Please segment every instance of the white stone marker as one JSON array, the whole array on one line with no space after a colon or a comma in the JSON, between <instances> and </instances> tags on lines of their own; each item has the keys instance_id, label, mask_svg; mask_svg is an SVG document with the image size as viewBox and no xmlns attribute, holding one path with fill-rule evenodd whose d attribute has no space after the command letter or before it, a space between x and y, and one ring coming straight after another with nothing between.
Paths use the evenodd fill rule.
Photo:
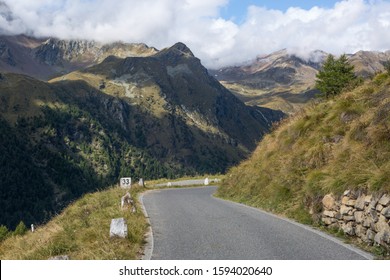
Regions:
<instances>
[{"instance_id":1,"label":"white stone marker","mask_svg":"<svg viewBox=\"0 0 390 280\"><path fill-rule=\"evenodd\" d=\"M112 219L111 221L110 230L110 238L114 237L125 238L128 236L127 224L124 218L120 218L116 219Z\"/></svg>"},{"instance_id":2,"label":"white stone marker","mask_svg":"<svg viewBox=\"0 0 390 280\"><path fill-rule=\"evenodd\" d=\"M209 178L206 178L204 182L204 185L208 186L209 184Z\"/></svg>"},{"instance_id":3,"label":"white stone marker","mask_svg":"<svg viewBox=\"0 0 390 280\"><path fill-rule=\"evenodd\" d=\"M31 224L31 231L34 232L35 231L34 226L34 224Z\"/></svg>"},{"instance_id":4,"label":"white stone marker","mask_svg":"<svg viewBox=\"0 0 390 280\"><path fill-rule=\"evenodd\" d=\"M125 177L120 179L120 184L121 188L130 189L131 187L131 178L129 177Z\"/></svg>"},{"instance_id":5,"label":"white stone marker","mask_svg":"<svg viewBox=\"0 0 390 280\"><path fill-rule=\"evenodd\" d=\"M136 212L134 200L132 198L130 193L128 191L121 199L121 206L122 210L125 206L127 206L131 207L132 211L132 213L134 213Z\"/></svg>"},{"instance_id":6,"label":"white stone marker","mask_svg":"<svg viewBox=\"0 0 390 280\"><path fill-rule=\"evenodd\" d=\"M144 181L142 177L139 181L139 186L144 187Z\"/></svg>"}]
</instances>

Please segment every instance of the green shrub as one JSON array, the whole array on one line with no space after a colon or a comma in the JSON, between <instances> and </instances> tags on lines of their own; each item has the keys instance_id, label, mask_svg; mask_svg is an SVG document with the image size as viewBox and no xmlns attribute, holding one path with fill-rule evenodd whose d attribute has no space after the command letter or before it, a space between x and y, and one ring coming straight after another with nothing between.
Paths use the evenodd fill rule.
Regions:
<instances>
[{"instance_id":1,"label":"green shrub","mask_svg":"<svg viewBox=\"0 0 390 280\"><path fill-rule=\"evenodd\" d=\"M3 225L1 225L0 228L0 242L6 239L9 235L9 231L7 227Z\"/></svg>"},{"instance_id":2,"label":"green shrub","mask_svg":"<svg viewBox=\"0 0 390 280\"><path fill-rule=\"evenodd\" d=\"M14 235L18 235L22 236L23 235L27 232L27 228L23 221L21 221L17 226L14 232L13 233Z\"/></svg>"}]
</instances>

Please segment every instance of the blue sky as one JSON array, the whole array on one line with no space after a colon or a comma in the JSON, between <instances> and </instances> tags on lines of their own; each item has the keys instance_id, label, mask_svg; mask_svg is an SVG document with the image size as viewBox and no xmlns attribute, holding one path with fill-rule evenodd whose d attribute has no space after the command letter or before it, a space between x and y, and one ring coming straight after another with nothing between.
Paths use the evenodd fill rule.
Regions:
<instances>
[{"instance_id":1,"label":"blue sky","mask_svg":"<svg viewBox=\"0 0 390 280\"><path fill-rule=\"evenodd\" d=\"M244 0L40 0L0 0L9 7L0 6L0 34L20 34L25 33L41 37L58 37L62 39L85 39L106 42L120 41L132 43L143 43L161 49L172 45L179 41L185 43L202 62L206 67L219 67L238 64L281 49L286 49L291 53L307 58L313 50L322 50L332 54L353 53L361 50L390 51L390 0L322 0L316 1Z\"/></svg>"},{"instance_id":2,"label":"blue sky","mask_svg":"<svg viewBox=\"0 0 390 280\"><path fill-rule=\"evenodd\" d=\"M285 0L287 1L279 0L229 0L229 4L221 9L221 16L226 19L230 19L237 23L241 22L245 19L248 7L251 5L262 7L269 9L275 9L279 10L284 11L291 7L299 7L305 9L309 9L315 6L326 8L332 8L337 1L335 0L322 0L318 1L302 0Z\"/></svg>"}]
</instances>

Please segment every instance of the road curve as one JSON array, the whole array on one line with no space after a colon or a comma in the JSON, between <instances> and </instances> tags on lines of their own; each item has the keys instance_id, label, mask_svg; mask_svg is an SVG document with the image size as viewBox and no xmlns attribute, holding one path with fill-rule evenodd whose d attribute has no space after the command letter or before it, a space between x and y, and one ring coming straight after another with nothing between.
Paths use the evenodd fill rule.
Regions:
<instances>
[{"instance_id":1,"label":"road curve","mask_svg":"<svg viewBox=\"0 0 390 280\"><path fill-rule=\"evenodd\" d=\"M370 259L372 256L349 245L344 244L334 238L312 229L250 207L211 197L217 187L204 187L200 188L174 189L152 191L144 194L142 199L151 223L154 238L151 259L189 260L194 259L206 260L211 259L229 259L238 260L251 259L304 260L308 259L319 260L341 260Z\"/></svg>"},{"instance_id":2,"label":"road curve","mask_svg":"<svg viewBox=\"0 0 390 280\"><path fill-rule=\"evenodd\" d=\"M200 179L184 180L180 181L163 183L152 186L154 187L165 187L184 186L200 186L205 185L205 179ZM219 179L209 179L207 178L209 184L214 183L214 184L220 181Z\"/></svg>"}]
</instances>

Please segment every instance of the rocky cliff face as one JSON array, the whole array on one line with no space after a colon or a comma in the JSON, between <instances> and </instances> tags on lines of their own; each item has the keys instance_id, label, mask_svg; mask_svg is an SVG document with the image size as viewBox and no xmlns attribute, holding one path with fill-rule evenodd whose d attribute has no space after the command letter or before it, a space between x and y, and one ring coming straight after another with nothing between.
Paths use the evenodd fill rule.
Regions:
<instances>
[{"instance_id":1,"label":"rocky cliff face","mask_svg":"<svg viewBox=\"0 0 390 280\"><path fill-rule=\"evenodd\" d=\"M53 38L45 39L34 38L22 35L16 36L3 36L0 36L0 71L25 74L43 80L47 80L56 76L99 63L109 56L114 55L118 57L131 57L148 56L157 52L155 48L150 48L144 44L127 44L119 42L108 44L102 44L97 42L84 40L62 40Z\"/></svg>"},{"instance_id":2,"label":"rocky cliff face","mask_svg":"<svg viewBox=\"0 0 390 280\"><path fill-rule=\"evenodd\" d=\"M50 66L62 66L67 63L82 66L90 66L99 63L109 56L114 55L118 57L139 57L151 55L157 52L155 48L150 48L144 44L127 44L118 42L104 45L94 41L80 40L62 40L51 38L33 50L35 58L39 61Z\"/></svg>"}]
</instances>

